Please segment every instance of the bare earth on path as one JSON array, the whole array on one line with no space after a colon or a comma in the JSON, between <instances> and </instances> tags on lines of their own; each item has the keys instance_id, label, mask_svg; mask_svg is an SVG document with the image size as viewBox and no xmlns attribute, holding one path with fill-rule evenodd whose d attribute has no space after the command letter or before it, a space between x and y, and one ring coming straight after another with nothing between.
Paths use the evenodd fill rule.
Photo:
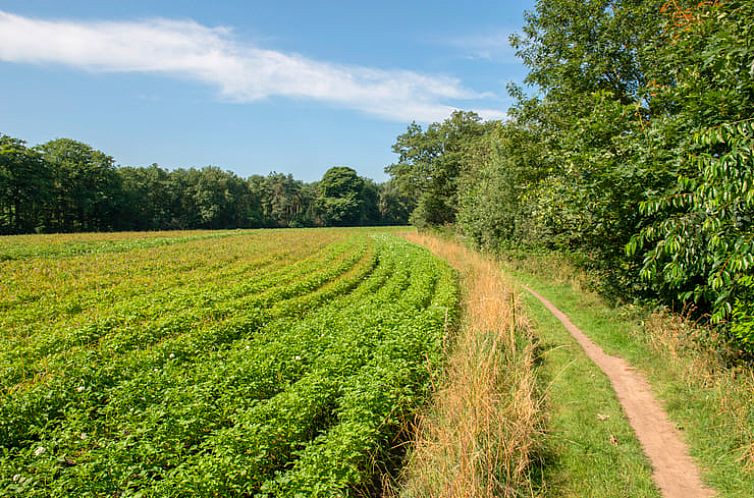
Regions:
<instances>
[{"instance_id":1,"label":"bare earth on path","mask_svg":"<svg viewBox=\"0 0 754 498\"><path fill-rule=\"evenodd\" d=\"M688 449L679 432L672 423L652 393L649 384L641 374L633 369L628 362L621 358L608 355L573 324L568 317L542 296L528 287L523 287L539 300L565 327L581 346L587 355L609 378L626 415L653 467L653 478L665 498L693 498L714 496L714 492L702 483L699 470L691 458Z\"/></svg>"}]
</instances>

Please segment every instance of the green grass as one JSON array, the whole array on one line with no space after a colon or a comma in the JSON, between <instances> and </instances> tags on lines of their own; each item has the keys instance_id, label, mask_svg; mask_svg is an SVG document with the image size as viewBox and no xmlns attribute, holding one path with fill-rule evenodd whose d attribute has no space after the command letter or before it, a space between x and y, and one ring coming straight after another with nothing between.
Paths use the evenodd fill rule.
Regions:
<instances>
[{"instance_id":1,"label":"green grass","mask_svg":"<svg viewBox=\"0 0 754 498\"><path fill-rule=\"evenodd\" d=\"M526 262L505 265L505 269L521 282L538 291L570 317L572 321L609 354L623 357L646 376L656 394L690 446L690 452L701 468L704 481L716 490L721 497L754 497L754 374L751 369L727 369L716 360L713 353L692 342L693 328L666 314L653 314L630 306L612 307L598 296L582 288L578 274L556 256L538 256ZM552 388L553 429L558 429L558 419L578 434L578 419L561 418L559 414L571 400L599 398L596 394L588 394L585 387L561 385L569 383L561 379ZM531 301L530 309L546 340L554 336L551 330L556 328L554 321L541 306ZM560 353L545 352L544 372L555 372L567 359L557 359ZM566 450L555 444L567 472L577 472L570 460L579 455L572 449ZM548 472L558 475L558 465ZM599 466L610 465L605 461L597 460ZM552 440L556 444L558 435L555 431Z\"/></svg>"},{"instance_id":2,"label":"green grass","mask_svg":"<svg viewBox=\"0 0 754 498\"><path fill-rule=\"evenodd\" d=\"M524 300L537 335L540 339L541 361L538 374L546 390L547 431L542 474L542 493L548 496L599 497L653 497L660 496L652 481L650 466L622 411L608 379L586 356L576 342L557 320L532 296L526 293Z\"/></svg>"}]
</instances>

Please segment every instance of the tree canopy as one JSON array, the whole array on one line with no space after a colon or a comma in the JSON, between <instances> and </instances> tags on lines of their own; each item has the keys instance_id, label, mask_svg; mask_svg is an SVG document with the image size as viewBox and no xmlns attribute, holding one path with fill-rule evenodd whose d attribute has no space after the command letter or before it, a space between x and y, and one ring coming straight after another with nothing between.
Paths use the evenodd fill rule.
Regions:
<instances>
[{"instance_id":1,"label":"tree canopy","mask_svg":"<svg viewBox=\"0 0 754 498\"><path fill-rule=\"evenodd\" d=\"M742 0L704 2L641 0L539 0L527 15L523 31L510 40L529 70L526 88L510 88L516 102L504 123L484 123L472 114L460 113L424 129L413 123L393 146L401 160L385 168L401 192L418 201L410 218L419 227L452 224L473 242L493 250L505 247L542 247L571 252L601 279L603 289L625 299L650 298L689 310L718 324L743 349L754 355L754 155L754 3Z\"/></svg>"},{"instance_id":2,"label":"tree canopy","mask_svg":"<svg viewBox=\"0 0 754 498\"><path fill-rule=\"evenodd\" d=\"M409 212L405 199L396 193L394 183L380 185L360 176L351 167L334 167L327 171L320 182L305 183L285 174L273 172L266 176L254 175L246 179L216 166L169 170L155 164L145 167L116 166L112 157L81 142L63 138L29 148L23 140L0 134L0 234L116 230L202 229L400 224L407 224Z\"/></svg>"}]
</instances>

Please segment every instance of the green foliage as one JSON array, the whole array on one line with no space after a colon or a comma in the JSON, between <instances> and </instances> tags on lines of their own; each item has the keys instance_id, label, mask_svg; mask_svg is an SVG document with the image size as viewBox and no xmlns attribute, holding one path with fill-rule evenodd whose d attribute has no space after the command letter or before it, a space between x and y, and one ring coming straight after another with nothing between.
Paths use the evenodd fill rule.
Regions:
<instances>
[{"instance_id":1,"label":"green foliage","mask_svg":"<svg viewBox=\"0 0 754 498\"><path fill-rule=\"evenodd\" d=\"M661 18L658 6L648 2L631 2L554 0L538 2L534 12L528 13L523 35L513 37L512 43L530 69L528 83L536 85L541 93L529 96L516 86L509 89L518 102L509 112L510 119L480 141L468 141L468 164L460 174L458 227L478 245L491 248L518 246L551 248L580 253L582 259L610 282L608 286L633 290L639 288L635 258L626 258L624 248L642 217L636 208L647 190L662 188L669 180L669 175L660 175L644 160L646 122L650 114L646 89L646 74L653 60L649 48Z\"/></svg>"},{"instance_id":2,"label":"green foliage","mask_svg":"<svg viewBox=\"0 0 754 498\"><path fill-rule=\"evenodd\" d=\"M121 230L201 229L303 227L330 225L361 225L406 224L412 201L396 189L395 184L380 185L359 176L351 168L332 168L324 177L325 186L299 181L289 175L273 172L266 176L254 175L245 180L233 173L214 166L167 171L156 164L146 167L116 167L112 158L86 144L69 139L57 139L30 149L21 140L0 134L0 233L66 232Z\"/></svg>"},{"instance_id":3,"label":"green foliage","mask_svg":"<svg viewBox=\"0 0 754 498\"><path fill-rule=\"evenodd\" d=\"M144 168L122 167L117 170L121 186L121 192L118 198L118 212L119 224L118 228L130 230L147 229L157 229L170 226L173 221L175 211L173 187L169 172L155 164Z\"/></svg>"},{"instance_id":4,"label":"green foliage","mask_svg":"<svg viewBox=\"0 0 754 498\"><path fill-rule=\"evenodd\" d=\"M300 181L295 180L292 176L274 172L265 177L256 175L249 178L248 183L251 197L248 209L250 226L274 227L313 226L314 222L313 204L315 195L314 189Z\"/></svg>"},{"instance_id":5,"label":"green foliage","mask_svg":"<svg viewBox=\"0 0 754 498\"><path fill-rule=\"evenodd\" d=\"M35 150L27 148L24 141L0 134L0 234L31 232L39 227L45 204L49 200L51 185L51 174L50 169Z\"/></svg>"},{"instance_id":6,"label":"green foliage","mask_svg":"<svg viewBox=\"0 0 754 498\"><path fill-rule=\"evenodd\" d=\"M380 186L378 194L377 206L379 213L379 218L385 225L403 225L408 224L409 217L413 209L415 204L414 200L406 195L398 185L395 179L391 179Z\"/></svg>"},{"instance_id":7,"label":"green foliage","mask_svg":"<svg viewBox=\"0 0 754 498\"><path fill-rule=\"evenodd\" d=\"M639 0L540 0L527 16L523 32L510 40L529 70L526 82L536 88L528 93L514 86L508 90L517 101L505 123L482 123L472 115L458 113L445 122L432 124L425 130L414 123L393 147L401 160L386 169L407 195L418 201L410 219L419 227L453 224L477 246L492 249L516 247L557 249L574 255L603 282L599 286L615 297L659 299L682 308L694 307L697 313L732 331L746 349L747 297L754 259L752 227L754 115L754 3L738 0L708 2Z\"/></svg>"},{"instance_id":8,"label":"green foliage","mask_svg":"<svg viewBox=\"0 0 754 498\"><path fill-rule=\"evenodd\" d=\"M316 201L316 208L324 226L346 226L359 224L364 209L363 192L365 188L365 181L357 175L356 171L348 167L334 167L327 170L318 185L319 195Z\"/></svg>"},{"instance_id":9,"label":"green foliage","mask_svg":"<svg viewBox=\"0 0 754 498\"><path fill-rule=\"evenodd\" d=\"M731 333L749 354L754 354L754 278L750 275L744 275L736 280L736 294L733 302L731 316Z\"/></svg>"},{"instance_id":10,"label":"green foliage","mask_svg":"<svg viewBox=\"0 0 754 498\"><path fill-rule=\"evenodd\" d=\"M516 149L530 156L518 178L523 199L520 217L523 225L522 237L533 244L583 253L589 265L599 268L620 287L631 287L633 262L625 260L624 245L634 233L639 219L637 207L646 190L660 188L655 173L646 171L644 162L639 159L647 120L650 115L646 82L654 60L652 45L660 23L659 3L650 1L595 1L554 0L538 2L535 11L528 14L523 35L514 37L512 43L530 70L527 81L538 86L542 96L528 98L518 91L519 102L512 112L517 126L528 132L537 147L516 145Z\"/></svg>"},{"instance_id":11,"label":"green foliage","mask_svg":"<svg viewBox=\"0 0 754 498\"><path fill-rule=\"evenodd\" d=\"M696 176L680 176L676 187L664 196L651 199L642 204L642 209L648 217L656 216L660 219L643 229L628 246L632 252L648 247L644 257L643 276L668 292L676 292L680 300L692 300L700 305L711 309L713 321L721 321L730 315L743 277L751 275L754 264L752 217L754 213L754 159L752 155L752 144L754 140L754 123L744 122L707 128L696 136L693 143L697 148L687 159L698 167Z\"/></svg>"},{"instance_id":12,"label":"green foliage","mask_svg":"<svg viewBox=\"0 0 754 498\"><path fill-rule=\"evenodd\" d=\"M111 223L115 206L115 193L118 187L118 179L112 158L88 145L74 140L61 138L48 142L37 147L44 160L51 168L54 194L51 201L49 225L52 229L66 231L94 231L112 228Z\"/></svg>"},{"instance_id":13,"label":"green foliage","mask_svg":"<svg viewBox=\"0 0 754 498\"><path fill-rule=\"evenodd\" d=\"M657 3L649 2L551 0L538 2L535 11L527 14L525 32L511 40L530 70L527 82L537 86L542 95L529 96L516 87L509 89L518 101L506 123L482 123L474 115L457 113L444 122L430 125L426 131L414 124L397 141L393 149L401 158L386 170L418 202L410 220L419 227L457 222L460 230L478 245L488 248L517 245L541 246L581 252L589 264L599 269L617 285L636 286L635 259L625 259L624 247L641 219L637 207L647 190L662 188L669 175L657 175L652 168L644 167L642 142L649 113L646 75L654 59L651 47L662 17Z\"/></svg>"},{"instance_id":14,"label":"green foliage","mask_svg":"<svg viewBox=\"0 0 754 498\"><path fill-rule=\"evenodd\" d=\"M621 103L631 104L639 97L646 78L647 58L651 57L652 48L644 44L656 36L660 15L661 2L653 0L544 0L537 2L534 12L527 12L523 35L515 35L511 41L529 70L527 82L536 85L546 93L546 99L572 105L560 111L567 111L560 120L565 124L575 116L590 112L589 107L579 108L574 105L582 95L603 92L609 93Z\"/></svg>"},{"instance_id":15,"label":"green foliage","mask_svg":"<svg viewBox=\"0 0 754 498\"><path fill-rule=\"evenodd\" d=\"M495 249L503 241L512 239L516 230L517 214L519 199L515 166L506 153L510 129L499 126L482 140L479 146L473 150L469 168L459 178L459 207L457 217L458 226L466 236L471 238L477 246L487 249Z\"/></svg>"},{"instance_id":16,"label":"green foliage","mask_svg":"<svg viewBox=\"0 0 754 498\"><path fill-rule=\"evenodd\" d=\"M747 325L750 321L751 307L747 304L754 261L752 219L754 212L754 161L752 154L754 131L751 116L754 111L754 71L751 66L754 55L754 30L751 24L754 8L750 2L729 1L709 4L682 4L668 10L667 41L660 55L666 75L655 91L665 115L654 125L666 143L674 142L672 150L679 178L666 190L650 194L641 207L647 221L628 246L629 252L643 254L642 276L665 296L696 304L702 312L710 312L712 321L719 323L732 319L731 329L744 348L752 351Z\"/></svg>"},{"instance_id":17,"label":"green foliage","mask_svg":"<svg viewBox=\"0 0 754 498\"><path fill-rule=\"evenodd\" d=\"M458 299L454 273L426 251L388 234L353 230L181 233L173 237L128 234L18 237L0 243L3 253L14 257L3 262L0 326L6 333L0 361L0 386L5 394L0 407L0 494L29 496L112 495L173 496L351 496L374 492L382 472L393 472L401 457L393 445L430 390L430 377L441 363L443 340Z\"/></svg>"},{"instance_id":18,"label":"green foliage","mask_svg":"<svg viewBox=\"0 0 754 498\"><path fill-rule=\"evenodd\" d=\"M406 199L416 199L416 206L411 216L411 222L418 227L439 226L454 222L458 208L458 179L461 172L469 166L473 158L473 147L487 133L489 126L481 121L480 117L472 112L457 111L441 123L433 123L425 130L415 123L411 124L405 133L399 136L393 146L393 151L399 155L399 162L386 167L385 171L392 176L392 180Z\"/></svg>"}]
</instances>

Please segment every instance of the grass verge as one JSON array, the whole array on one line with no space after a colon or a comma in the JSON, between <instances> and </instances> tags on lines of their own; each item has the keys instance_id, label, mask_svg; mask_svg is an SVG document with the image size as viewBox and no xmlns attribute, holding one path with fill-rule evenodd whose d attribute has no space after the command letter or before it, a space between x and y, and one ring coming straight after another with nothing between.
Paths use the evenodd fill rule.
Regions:
<instances>
[{"instance_id":1,"label":"grass verge","mask_svg":"<svg viewBox=\"0 0 754 498\"><path fill-rule=\"evenodd\" d=\"M540 480L540 493L547 496L590 497L660 497L652 481L651 468L624 414L607 377L587 356L558 320L534 297L525 292L523 299L534 330L540 341L540 363L537 374L542 385L547 386L545 409L547 416L546 434Z\"/></svg>"},{"instance_id":2,"label":"grass verge","mask_svg":"<svg viewBox=\"0 0 754 498\"><path fill-rule=\"evenodd\" d=\"M448 261L459 273L463 291L463 315L460 328L450 341L448 359L442 378L438 380L431 405L417 421L414 441L401 482L400 495L404 497L488 497L533 495L535 491L531 479L532 457L537 452L541 431L540 399L534 373L535 349L533 339L516 309L518 305L510 284L503 280L496 263L454 242L423 235L409 234L406 238L427 247L436 255Z\"/></svg>"},{"instance_id":3,"label":"grass verge","mask_svg":"<svg viewBox=\"0 0 754 498\"><path fill-rule=\"evenodd\" d=\"M716 490L721 497L754 497L754 369L745 366L728 367L722 358L700 338L708 339L710 334L666 312L642 310L631 306L612 307L597 295L586 289L580 275L562 257L555 255L537 255L526 259L509 261L504 266L514 277L536 290L560 308L579 327L609 354L621 356L644 373L672 420L683 433L692 455L701 468L705 482ZM529 309L542 325L549 319L537 305L533 304ZM565 393L560 389L552 388L551 396ZM552 398L552 406L564 404ZM572 458L562 454L566 462Z\"/></svg>"}]
</instances>

